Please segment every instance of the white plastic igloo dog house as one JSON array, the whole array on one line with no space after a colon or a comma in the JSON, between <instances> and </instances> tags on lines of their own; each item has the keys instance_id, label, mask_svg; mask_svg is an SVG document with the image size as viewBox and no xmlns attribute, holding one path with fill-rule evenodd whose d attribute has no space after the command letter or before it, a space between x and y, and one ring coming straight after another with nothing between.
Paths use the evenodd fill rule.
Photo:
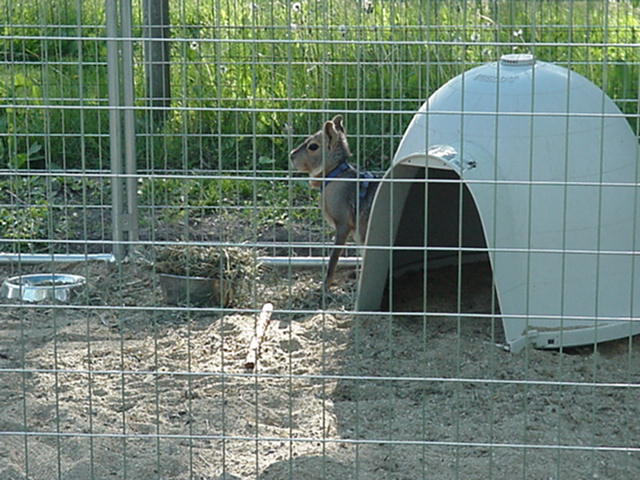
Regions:
<instances>
[{"instance_id":1,"label":"white plastic igloo dog house","mask_svg":"<svg viewBox=\"0 0 640 480\"><path fill-rule=\"evenodd\" d=\"M638 191L638 142L622 113L605 93L585 78L565 68L536 60L530 55L504 55L500 61L474 68L448 82L433 94L413 117L373 202L356 307L361 311L379 310L390 277L424 264L427 250L427 267L450 260L459 261L458 253L488 252L508 348L515 353L529 343L539 348L555 348L595 343L640 333L640 205Z\"/></svg>"}]
</instances>

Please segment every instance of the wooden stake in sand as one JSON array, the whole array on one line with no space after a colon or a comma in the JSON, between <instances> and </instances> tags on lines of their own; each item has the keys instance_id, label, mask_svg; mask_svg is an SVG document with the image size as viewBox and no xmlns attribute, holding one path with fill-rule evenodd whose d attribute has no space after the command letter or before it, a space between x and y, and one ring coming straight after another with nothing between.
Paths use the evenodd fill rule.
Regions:
<instances>
[{"instance_id":1,"label":"wooden stake in sand","mask_svg":"<svg viewBox=\"0 0 640 480\"><path fill-rule=\"evenodd\" d=\"M255 369L258 361L260 347L271 319L271 315L273 310L273 306L270 302L263 305L263 306L258 319L256 323L255 332L249 347L249 351L246 357L244 364L245 369Z\"/></svg>"}]
</instances>

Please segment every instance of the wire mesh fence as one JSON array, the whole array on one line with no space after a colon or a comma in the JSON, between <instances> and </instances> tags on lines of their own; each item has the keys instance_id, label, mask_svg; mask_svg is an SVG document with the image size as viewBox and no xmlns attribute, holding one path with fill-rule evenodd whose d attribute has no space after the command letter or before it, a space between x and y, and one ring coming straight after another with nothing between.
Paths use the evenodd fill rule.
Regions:
<instances>
[{"instance_id":1,"label":"wire mesh fence","mask_svg":"<svg viewBox=\"0 0 640 480\"><path fill-rule=\"evenodd\" d=\"M0 0L0 269L3 279L0 320L0 477L9 479L168 478L236 479L331 478L637 478L640 471L638 296L640 73L640 3L630 0L538 1L316 1L136 0L52 2ZM342 243L340 231L351 233L330 283L329 258Z\"/></svg>"}]
</instances>

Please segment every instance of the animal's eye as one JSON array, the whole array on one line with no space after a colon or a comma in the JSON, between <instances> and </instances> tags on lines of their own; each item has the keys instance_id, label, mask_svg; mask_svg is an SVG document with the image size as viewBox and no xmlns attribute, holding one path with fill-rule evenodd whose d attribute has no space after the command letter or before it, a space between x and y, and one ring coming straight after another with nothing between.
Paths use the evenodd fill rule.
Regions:
<instances>
[{"instance_id":1,"label":"animal's eye","mask_svg":"<svg viewBox=\"0 0 640 480\"><path fill-rule=\"evenodd\" d=\"M308 147L309 150L314 151L318 149L319 147L319 145L315 143L311 143Z\"/></svg>"}]
</instances>

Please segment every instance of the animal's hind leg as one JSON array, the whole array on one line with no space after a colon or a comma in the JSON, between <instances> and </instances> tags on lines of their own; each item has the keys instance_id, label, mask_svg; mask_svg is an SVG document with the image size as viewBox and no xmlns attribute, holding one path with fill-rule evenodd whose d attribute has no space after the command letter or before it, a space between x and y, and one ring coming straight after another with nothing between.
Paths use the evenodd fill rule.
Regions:
<instances>
[{"instance_id":1,"label":"animal's hind leg","mask_svg":"<svg viewBox=\"0 0 640 480\"><path fill-rule=\"evenodd\" d=\"M325 282L325 288L329 288L331 286L339 258L343 250L350 231L349 227L341 226L336 226L336 237L334 247L331 253L326 277Z\"/></svg>"}]
</instances>

